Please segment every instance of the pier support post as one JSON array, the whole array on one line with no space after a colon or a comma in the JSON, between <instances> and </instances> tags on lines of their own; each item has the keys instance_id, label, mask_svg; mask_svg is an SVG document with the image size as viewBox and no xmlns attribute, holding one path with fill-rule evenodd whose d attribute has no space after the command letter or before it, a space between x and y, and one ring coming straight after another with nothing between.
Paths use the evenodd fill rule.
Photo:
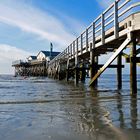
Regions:
<instances>
[{"instance_id":1,"label":"pier support post","mask_svg":"<svg viewBox=\"0 0 140 140\"><path fill-rule=\"evenodd\" d=\"M15 67L15 77L18 76L18 71L19 71L17 67Z\"/></svg>"},{"instance_id":2,"label":"pier support post","mask_svg":"<svg viewBox=\"0 0 140 140\"><path fill-rule=\"evenodd\" d=\"M82 68L82 72L81 81L84 82L85 82L86 78L86 71L85 66L84 64Z\"/></svg>"},{"instance_id":3,"label":"pier support post","mask_svg":"<svg viewBox=\"0 0 140 140\"><path fill-rule=\"evenodd\" d=\"M130 87L131 93L132 95L136 95L137 93L137 74L136 59L136 39L133 35L132 46L131 45L130 59Z\"/></svg>"},{"instance_id":4,"label":"pier support post","mask_svg":"<svg viewBox=\"0 0 140 140\"><path fill-rule=\"evenodd\" d=\"M67 68L66 73L66 80L68 83L69 79L69 68Z\"/></svg>"},{"instance_id":5,"label":"pier support post","mask_svg":"<svg viewBox=\"0 0 140 140\"><path fill-rule=\"evenodd\" d=\"M43 72L43 76L46 76L46 62L44 62L44 67Z\"/></svg>"},{"instance_id":6,"label":"pier support post","mask_svg":"<svg viewBox=\"0 0 140 140\"><path fill-rule=\"evenodd\" d=\"M75 77L74 81L75 85L77 85L79 81L79 70L77 66L75 68Z\"/></svg>"},{"instance_id":7,"label":"pier support post","mask_svg":"<svg viewBox=\"0 0 140 140\"><path fill-rule=\"evenodd\" d=\"M74 73L75 77L74 81L76 85L78 84L79 80L79 73L78 60L78 56L76 54L75 59L75 72Z\"/></svg>"},{"instance_id":8,"label":"pier support post","mask_svg":"<svg viewBox=\"0 0 140 140\"><path fill-rule=\"evenodd\" d=\"M81 76L81 81L84 82L85 82L86 77L86 73L85 64L83 62L81 73L82 71Z\"/></svg>"},{"instance_id":9,"label":"pier support post","mask_svg":"<svg viewBox=\"0 0 140 140\"><path fill-rule=\"evenodd\" d=\"M121 68L122 64L122 53L120 53L117 59L117 66L118 64L117 71L117 81L118 83L117 82L118 89L122 89L122 66Z\"/></svg>"},{"instance_id":10,"label":"pier support post","mask_svg":"<svg viewBox=\"0 0 140 140\"><path fill-rule=\"evenodd\" d=\"M58 70L58 80L61 80L61 65L59 63Z\"/></svg>"},{"instance_id":11,"label":"pier support post","mask_svg":"<svg viewBox=\"0 0 140 140\"><path fill-rule=\"evenodd\" d=\"M92 50L90 52L90 78L92 79L98 71L98 56L94 56L94 54ZM96 87L98 84L98 80L96 80L92 86L92 87ZM92 48L92 42L90 45L90 48Z\"/></svg>"}]
</instances>

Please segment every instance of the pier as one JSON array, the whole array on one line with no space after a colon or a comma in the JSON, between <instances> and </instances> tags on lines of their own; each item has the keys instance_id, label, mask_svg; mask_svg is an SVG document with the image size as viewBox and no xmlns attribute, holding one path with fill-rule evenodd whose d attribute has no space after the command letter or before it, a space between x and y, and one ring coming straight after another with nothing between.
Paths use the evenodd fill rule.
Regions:
<instances>
[{"instance_id":1,"label":"pier","mask_svg":"<svg viewBox=\"0 0 140 140\"><path fill-rule=\"evenodd\" d=\"M64 50L51 60L45 65L41 62L40 68L42 72L41 75L48 75L46 76L61 80L65 78L67 82L72 78L77 85L79 81L84 82L87 76L91 77L90 81L89 86L95 88L98 84L98 79L103 72L108 68L113 68L117 70L117 75L118 89L122 89L122 69L124 66L122 63L122 57L126 58L126 63L130 63L130 80L131 94L136 96L137 90L137 66L140 66L140 47L139 49L140 41L140 2L132 3L131 4L132 0L117 0L112 4L100 15L92 22L90 26L89 26ZM105 58L108 53L112 53L112 56L103 64L99 64L100 57ZM112 63L117 59L116 64ZM22 67L22 62L20 68L27 70ZM123 52L128 49L127 53ZM26 67L33 67L28 65ZM19 67L16 67L18 70L19 71ZM37 75L40 74L39 71ZM42 66L45 68L41 68ZM44 73L45 70L45 74Z\"/></svg>"},{"instance_id":2,"label":"pier","mask_svg":"<svg viewBox=\"0 0 140 140\"><path fill-rule=\"evenodd\" d=\"M12 66L15 67L15 76L47 76L47 65L46 61L39 61L35 60L30 62L24 62L21 60L13 62Z\"/></svg>"},{"instance_id":3,"label":"pier","mask_svg":"<svg viewBox=\"0 0 140 140\"><path fill-rule=\"evenodd\" d=\"M90 87L96 87L98 83L98 79L103 72L108 68L116 68L117 72L118 89L122 89L122 69L125 65L122 65L122 57L125 57L126 62L130 64L130 78L131 94L137 94L137 73L136 68L140 63L140 57L138 56L140 53L140 48L137 47L140 45L140 2L134 3L132 5L131 0L116 0L113 4L94 20L90 26L86 28L86 30L79 35L68 47L52 60L50 61L48 71L48 75L52 77L57 73L57 77L60 77L65 69L65 74L67 82L72 76L76 84L80 81L85 81L86 76L86 72L89 71L91 80L89 84ZM103 54L104 56L109 53L113 53L111 57L103 64L99 64L99 59ZM122 51L126 49L126 48L130 48L128 54L126 54ZM111 64L116 58L117 60L117 64ZM56 73L56 69L58 70Z\"/></svg>"},{"instance_id":4,"label":"pier","mask_svg":"<svg viewBox=\"0 0 140 140\"><path fill-rule=\"evenodd\" d=\"M41 51L36 55L38 56L29 56L26 61L21 60L17 60L13 62L12 61L12 66L15 67L15 76L47 76L48 72L47 72L50 60L51 60L59 54L61 52L53 52L53 46L51 42L50 47L50 51Z\"/></svg>"}]
</instances>

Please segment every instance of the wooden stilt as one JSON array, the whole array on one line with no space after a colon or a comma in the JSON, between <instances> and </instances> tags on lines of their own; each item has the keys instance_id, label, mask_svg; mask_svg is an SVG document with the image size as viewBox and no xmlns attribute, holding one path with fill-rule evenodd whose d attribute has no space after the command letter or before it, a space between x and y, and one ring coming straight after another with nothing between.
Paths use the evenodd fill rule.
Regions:
<instances>
[{"instance_id":1,"label":"wooden stilt","mask_svg":"<svg viewBox=\"0 0 140 140\"><path fill-rule=\"evenodd\" d=\"M137 38L133 37L131 50L130 59L130 86L131 94L134 95L137 93L137 74L136 59L136 39Z\"/></svg>"},{"instance_id":2,"label":"wooden stilt","mask_svg":"<svg viewBox=\"0 0 140 140\"><path fill-rule=\"evenodd\" d=\"M120 53L117 59L117 63L118 67L117 68L117 80L118 84L116 85L118 85L118 89L122 89L122 53Z\"/></svg>"},{"instance_id":3,"label":"wooden stilt","mask_svg":"<svg viewBox=\"0 0 140 140\"><path fill-rule=\"evenodd\" d=\"M58 71L58 79L60 80L64 79L62 77L62 71L61 64L59 64Z\"/></svg>"},{"instance_id":4,"label":"wooden stilt","mask_svg":"<svg viewBox=\"0 0 140 140\"><path fill-rule=\"evenodd\" d=\"M75 73L75 77L74 81L76 85L78 84L79 80L79 71L78 67L75 67L75 71L74 75Z\"/></svg>"},{"instance_id":5,"label":"wooden stilt","mask_svg":"<svg viewBox=\"0 0 140 140\"><path fill-rule=\"evenodd\" d=\"M94 76L98 71L98 56L96 56L97 57L94 57L93 63L94 67L93 65L93 70ZM99 85L98 84L98 79L96 79L94 85L95 86Z\"/></svg>"},{"instance_id":6,"label":"wooden stilt","mask_svg":"<svg viewBox=\"0 0 140 140\"><path fill-rule=\"evenodd\" d=\"M93 51L91 51L90 54L90 78L92 79L94 77L98 70L98 56L94 56ZM96 87L98 84L98 79L96 79L92 85L92 87ZM91 48L92 44L92 42L90 45Z\"/></svg>"},{"instance_id":7,"label":"wooden stilt","mask_svg":"<svg viewBox=\"0 0 140 140\"><path fill-rule=\"evenodd\" d=\"M92 76L93 78L96 73L95 64L92 64L91 67L90 71L91 75L90 77L91 77L92 80ZM92 86L94 87L97 86L98 81L97 83L98 80L96 80Z\"/></svg>"},{"instance_id":8,"label":"wooden stilt","mask_svg":"<svg viewBox=\"0 0 140 140\"><path fill-rule=\"evenodd\" d=\"M75 84L78 84L79 80L79 75L78 62L78 56L76 54L75 59L75 73L74 71L75 79L74 80Z\"/></svg>"},{"instance_id":9,"label":"wooden stilt","mask_svg":"<svg viewBox=\"0 0 140 140\"><path fill-rule=\"evenodd\" d=\"M85 82L86 76L86 71L84 63L82 67L81 80L83 82Z\"/></svg>"}]
</instances>

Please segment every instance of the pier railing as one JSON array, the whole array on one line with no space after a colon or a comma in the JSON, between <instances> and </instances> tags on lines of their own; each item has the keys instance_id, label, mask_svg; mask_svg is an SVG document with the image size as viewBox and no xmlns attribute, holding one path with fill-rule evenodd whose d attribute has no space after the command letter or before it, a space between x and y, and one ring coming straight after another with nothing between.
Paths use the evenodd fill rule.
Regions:
<instances>
[{"instance_id":1,"label":"pier railing","mask_svg":"<svg viewBox=\"0 0 140 140\"><path fill-rule=\"evenodd\" d=\"M19 65L21 65L25 63L23 60L17 60L12 62L12 66Z\"/></svg>"},{"instance_id":2,"label":"pier railing","mask_svg":"<svg viewBox=\"0 0 140 140\"><path fill-rule=\"evenodd\" d=\"M33 60L26 62L22 60L17 60L12 62L12 66L25 65L33 65L46 64L47 63L46 60Z\"/></svg>"},{"instance_id":3,"label":"pier railing","mask_svg":"<svg viewBox=\"0 0 140 140\"><path fill-rule=\"evenodd\" d=\"M68 47L52 60L50 61L50 65L54 63L55 61L63 59L72 59L84 53L89 52L95 48L101 46L126 34L126 32L122 32L120 31L125 30L124 23L122 25L121 22L123 21L128 17L134 13L139 12L140 12L140 2L131 3L134 1L132 0L117 0L108 8L99 16L93 21L89 27L87 27L85 31L80 34ZM126 24L126 27L131 26L132 26L131 20L130 22ZM89 44L92 43L92 45Z\"/></svg>"}]
</instances>

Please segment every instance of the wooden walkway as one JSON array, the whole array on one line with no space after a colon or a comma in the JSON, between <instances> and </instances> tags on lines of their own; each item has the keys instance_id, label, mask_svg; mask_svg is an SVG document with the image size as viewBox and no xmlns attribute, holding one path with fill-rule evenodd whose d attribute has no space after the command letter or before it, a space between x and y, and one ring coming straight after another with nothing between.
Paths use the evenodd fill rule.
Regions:
<instances>
[{"instance_id":1,"label":"wooden walkway","mask_svg":"<svg viewBox=\"0 0 140 140\"><path fill-rule=\"evenodd\" d=\"M134 96L137 92L137 65L140 65L140 56L139 58L140 50L139 46L140 44L140 2L134 2L134 0L117 0L92 22L91 25L86 28L86 30L81 33L68 47L52 60L50 62L48 67L47 65L47 76L55 78L62 79L66 78L68 82L69 78L73 78L76 84L80 81L78 80L85 81L86 76L90 76L91 80L89 86L95 87L98 83L98 79L101 74L108 68L117 68L117 73L118 89L122 89L122 69L125 65L122 65L122 57L124 57L127 63L130 63L130 80L131 92ZM99 60L100 56L107 56L105 55L111 52L112 56L103 64L99 64ZM130 50L128 54L124 53L124 51L127 47ZM111 63L117 58L117 64L113 64Z\"/></svg>"},{"instance_id":2,"label":"wooden walkway","mask_svg":"<svg viewBox=\"0 0 140 140\"><path fill-rule=\"evenodd\" d=\"M91 79L89 86L96 86L99 77L108 67L117 69L118 88L121 89L122 87L122 68L124 67L122 64L122 56L126 57L126 62L130 63L130 79L131 93L136 95L137 91L137 76L136 65L140 63L140 57L138 57L140 53L140 48L138 48L140 41L140 2L133 3L132 4L133 0L117 0L107 9L96 19L94 21L89 27L87 27L85 31L80 34L69 46L56 57L52 60L50 62L48 70L48 76L62 79L66 77L67 80L72 77L74 78L76 84L80 80L84 81L87 73L89 70ZM98 60L101 55L109 53L109 51L113 53L111 57L107 60L105 64L99 64ZM130 54L123 53L123 49L130 48ZM117 58L117 63L115 66L110 64Z\"/></svg>"}]
</instances>

